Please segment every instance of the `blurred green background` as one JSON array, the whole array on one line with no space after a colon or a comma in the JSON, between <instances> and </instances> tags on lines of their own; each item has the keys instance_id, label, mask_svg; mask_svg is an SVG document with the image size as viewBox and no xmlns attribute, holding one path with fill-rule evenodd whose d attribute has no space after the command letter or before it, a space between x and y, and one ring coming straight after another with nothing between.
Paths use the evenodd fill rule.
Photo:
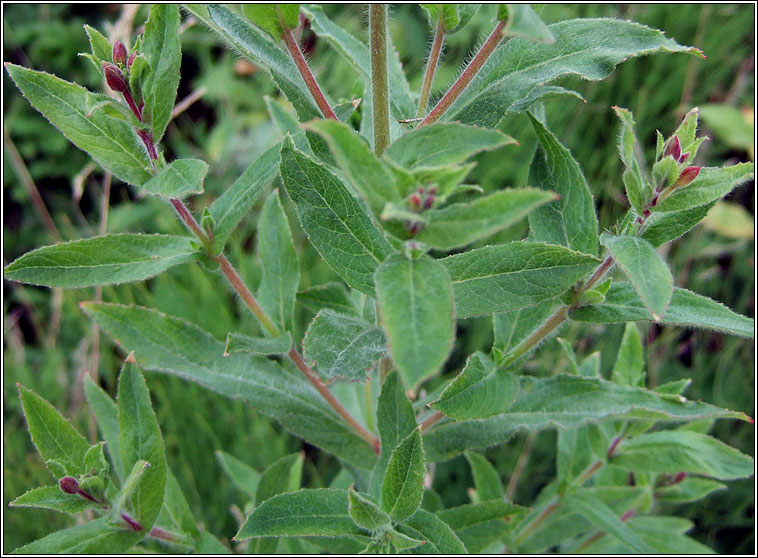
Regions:
<instances>
[{"instance_id":1,"label":"blurred green background","mask_svg":"<svg viewBox=\"0 0 758 558\"><path fill-rule=\"evenodd\" d=\"M668 135L691 106L703 106L701 132L712 137L698 155L698 165L720 165L753 158L754 82L754 5L599 5L545 5L540 15L547 23L575 17L621 17L659 28L678 42L703 49L708 59L684 55L658 55L624 62L608 79L594 84L568 78L562 85L578 89L587 101L560 99L546 102L547 122L579 162L595 195L601 226L609 226L627 209L615 141L618 128L612 105L632 109L647 160L653 160L656 128ZM119 181L111 185L106 222L102 220L103 174L24 101L4 72L3 266L32 248L55 241L96 235L102 225L110 232L183 232L168 205L157 199L141 198ZM98 333L77 306L97 296L95 289L51 290L4 282L4 462L4 505L28 489L52 482L26 432L15 385L19 381L52 402L85 433L93 430L82 388L83 377L95 368L103 386L113 395L121 356L109 339ZM168 459L199 520L213 533L228 539L235 533L244 496L234 489L217 462L213 451L221 449L261 470L283 455L305 449L304 486L327 486L338 471L337 461L294 438L241 402L224 399L176 378L149 374L148 382L167 445ZM282 99L267 76L218 45L210 34L195 24L183 30L182 78L178 100L199 91L203 96L170 124L164 147L173 156L198 156L212 165L204 194L193 201L195 209L205 206L279 136L266 111L264 95ZM677 284L719 300L739 312L754 317L754 187L751 182L731 194L721 212L666 248ZM648 372L652 385L687 377L694 379L686 396L754 415L754 342L713 333L644 325ZM3 25L5 60L46 71L97 90L101 79L90 63L76 53L89 50L83 23L105 30L125 14L121 4L26 5L6 4ZM151 306L197 323L223 340L229 330L256 331L254 319L242 309L220 278L194 263L173 269L146 283L102 288L102 300ZM697 527L691 535L721 553L749 553L754 546L754 479L746 479L697 503L661 511L691 518ZM535 140L525 116L508 116L500 128L521 144L478 156L479 165L468 180L489 189L525 185ZM430 38L425 13L416 5L396 5L391 11L391 33L414 92L419 90ZM361 85L351 67L306 28L303 39L314 74L335 100L360 96ZM494 6L485 6L466 29L449 37L432 93L440 95L492 25ZM5 509L4 552L75 521L52 511ZM528 505L554 473L555 434L547 431L537 436L514 501ZM608 374L624 328L571 325L560 333L575 346L580 357L600 350L602 371ZM446 505L465 503L472 481L465 460L458 458L436 466L435 488ZM251 286L258 282L260 263L254 253L255 212L244 221L229 243L230 256ZM455 373L469 352L492 345L490 319L463 322L444 379ZM300 234L302 289L336 278ZM712 434L754 456L754 427L737 420L715 424ZM485 452L507 482L526 440L525 434ZM365 40L365 10L359 5L325 6L331 18ZM568 362L553 340L527 366L534 375L566 370ZM55 226L47 225L33 199L37 191ZM501 240L523 237L526 224L500 234ZM133 17L137 33L149 7L141 6ZM299 329L306 327L312 313L299 309Z\"/></svg>"}]
</instances>

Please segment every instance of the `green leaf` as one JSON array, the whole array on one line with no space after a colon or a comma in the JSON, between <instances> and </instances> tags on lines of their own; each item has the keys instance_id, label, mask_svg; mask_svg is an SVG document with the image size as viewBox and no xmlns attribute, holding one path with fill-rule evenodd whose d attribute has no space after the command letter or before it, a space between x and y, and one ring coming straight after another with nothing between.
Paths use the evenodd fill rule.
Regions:
<instances>
[{"instance_id":1,"label":"green leaf","mask_svg":"<svg viewBox=\"0 0 758 558\"><path fill-rule=\"evenodd\" d=\"M381 490L381 507L396 521L402 521L413 515L420 506L423 494L423 480L425 473L425 464L420 429L414 429L393 451L388 464Z\"/></svg>"},{"instance_id":2,"label":"green leaf","mask_svg":"<svg viewBox=\"0 0 758 558\"><path fill-rule=\"evenodd\" d=\"M365 380L370 370L387 351L387 342L383 331L375 326L361 319L327 309L319 312L309 326L303 341L304 356L308 362L315 362L317 372L325 380L340 378L356 381Z\"/></svg>"},{"instance_id":3,"label":"green leaf","mask_svg":"<svg viewBox=\"0 0 758 558\"><path fill-rule=\"evenodd\" d=\"M403 135L388 147L384 156L400 166L409 169L459 164L481 151L496 149L505 145L517 143L514 139L495 130L463 125L458 123L439 123L415 129Z\"/></svg>"},{"instance_id":4,"label":"green leaf","mask_svg":"<svg viewBox=\"0 0 758 558\"><path fill-rule=\"evenodd\" d=\"M202 555L232 554L227 547L222 544L213 534L204 531L199 534L194 553Z\"/></svg>"},{"instance_id":5,"label":"green leaf","mask_svg":"<svg viewBox=\"0 0 758 558\"><path fill-rule=\"evenodd\" d=\"M423 539L416 539L403 534L393 529L388 529L386 536L392 544L397 552L400 552L413 549L426 543Z\"/></svg>"},{"instance_id":6,"label":"green leaf","mask_svg":"<svg viewBox=\"0 0 758 558\"><path fill-rule=\"evenodd\" d=\"M136 358L145 369L178 375L229 397L241 397L264 414L279 421L289 430L313 444L340 457L351 464L370 469L375 461L375 455L369 444L355 433L326 403L302 375L289 374L278 364L265 358L239 353L223 357L224 344L193 324L148 308L95 303L86 303L81 306L125 351L134 351Z\"/></svg>"},{"instance_id":7,"label":"green leaf","mask_svg":"<svg viewBox=\"0 0 758 558\"><path fill-rule=\"evenodd\" d=\"M708 104L699 107L699 114L706 126L713 131L718 141L730 147L752 153L754 149L754 126L753 119L744 114L737 108L724 104Z\"/></svg>"},{"instance_id":8,"label":"green leaf","mask_svg":"<svg viewBox=\"0 0 758 558\"><path fill-rule=\"evenodd\" d=\"M754 168L753 163L740 163L729 167L715 168L702 168L694 181L688 185L674 189L672 193L652 208L653 213L685 210L706 205L719 199L726 195L736 187L750 180L754 175Z\"/></svg>"},{"instance_id":9,"label":"green leaf","mask_svg":"<svg viewBox=\"0 0 758 558\"><path fill-rule=\"evenodd\" d=\"M348 292L344 284L332 282L310 288L300 292L297 295L297 300L302 304L315 313L327 308L339 313L355 315L358 313L350 299Z\"/></svg>"},{"instance_id":10,"label":"green leaf","mask_svg":"<svg viewBox=\"0 0 758 558\"><path fill-rule=\"evenodd\" d=\"M264 96L264 100L271 118L278 128L283 137L288 133L291 135L298 149L309 155L313 156L313 151L304 131L301 127L297 117L279 103L275 101L269 96Z\"/></svg>"},{"instance_id":11,"label":"green leaf","mask_svg":"<svg viewBox=\"0 0 758 558\"><path fill-rule=\"evenodd\" d=\"M745 207L738 203L719 200L714 205L708 212L703 222L704 227L730 239L741 239L752 240L755 235L755 220L753 216Z\"/></svg>"},{"instance_id":12,"label":"green leaf","mask_svg":"<svg viewBox=\"0 0 758 558\"><path fill-rule=\"evenodd\" d=\"M256 470L244 462L229 454L218 449L215 453L217 459L223 469L232 481L236 487L246 493L249 497L254 498L262 475Z\"/></svg>"},{"instance_id":13,"label":"green leaf","mask_svg":"<svg viewBox=\"0 0 758 558\"><path fill-rule=\"evenodd\" d=\"M467 550L461 541L448 524L435 515L420 508L415 514L398 526L399 531L411 537L428 541L425 545L421 547L420 552L432 554L466 554Z\"/></svg>"},{"instance_id":14,"label":"green leaf","mask_svg":"<svg viewBox=\"0 0 758 558\"><path fill-rule=\"evenodd\" d=\"M463 420L485 418L505 412L515 399L519 388L518 378L513 374L497 367L488 356L481 352L477 352L469 357L463 370L454 380L450 382L437 400L431 403L431 407L458 421Z\"/></svg>"},{"instance_id":15,"label":"green leaf","mask_svg":"<svg viewBox=\"0 0 758 558\"><path fill-rule=\"evenodd\" d=\"M476 491L480 500L484 501L493 500L505 501L505 492L503 488L501 479L499 474L492 464L483 456L477 453L470 451L466 451L464 455L470 466L475 486ZM455 528L453 524L448 521L451 525Z\"/></svg>"},{"instance_id":16,"label":"green leaf","mask_svg":"<svg viewBox=\"0 0 758 558\"><path fill-rule=\"evenodd\" d=\"M67 475L74 476L85 472L84 458L90 446L86 439L48 402L32 391L17 383L24 414L31 439L40 455L44 461L56 461L64 467Z\"/></svg>"},{"instance_id":17,"label":"green leaf","mask_svg":"<svg viewBox=\"0 0 758 558\"><path fill-rule=\"evenodd\" d=\"M255 537L324 536L357 535L364 533L350 518L347 490L321 489L307 489L277 495L260 504L247 519L235 537L237 541Z\"/></svg>"},{"instance_id":18,"label":"green leaf","mask_svg":"<svg viewBox=\"0 0 758 558\"><path fill-rule=\"evenodd\" d=\"M156 415L152 408L148 390L139 368L127 357L119 378L117 403L120 432L120 447L124 472L131 470L142 460L149 464L136 487L131 499L135 517L148 533L157 518L163 503L166 483L166 462L164 446Z\"/></svg>"},{"instance_id":19,"label":"green leaf","mask_svg":"<svg viewBox=\"0 0 758 558\"><path fill-rule=\"evenodd\" d=\"M207 25L227 44L257 66L268 70L277 86L294 106L300 120L305 121L321 117L321 113L290 56L280 48L263 32L252 25L243 18L228 8L220 5L193 4L183 6L198 19Z\"/></svg>"},{"instance_id":20,"label":"green leaf","mask_svg":"<svg viewBox=\"0 0 758 558\"><path fill-rule=\"evenodd\" d=\"M61 243L36 249L20 257L4 269L5 278L25 283L55 287L79 288L97 285L106 285L147 279L176 265L192 260L195 254L188 237L161 235L127 234L117 234Z\"/></svg>"},{"instance_id":21,"label":"green leaf","mask_svg":"<svg viewBox=\"0 0 758 558\"><path fill-rule=\"evenodd\" d=\"M242 6L243 12L248 19L271 35L276 40L281 39L285 31L297 27L299 20L299 4L245 4Z\"/></svg>"},{"instance_id":22,"label":"green leaf","mask_svg":"<svg viewBox=\"0 0 758 558\"><path fill-rule=\"evenodd\" d=\"M608 248L616 261L629 278L638 294L655 321L659 321L664 315L670 302L673 291L673 278L670 270L658 252L645 240L630 236L615 236L605 233L601 237L601 243Z\"/></svg>"},{"instance_id":23,"label":"green leaf","mask_svg":"<svg viewBox=\"0 0 758 558\"><path fill-rule=\"evenodd\" d=\"M445 267L437 261L425 255L415 260L408 259L403 255L398 254L387 258L378 268L375 275L377 298L394 363L404 376L410 387L415 390L423 380L437 372L447 358L454 339L454 314L451 282Z\"/></svg>"},{"instance_id":24,"label":"green leaf","mask_svg":"<svg viewBox=\"0 0 758 558\"><path fill-rule=\"evenodd\" d=\"M197 159L179 159L172 162L143 184L143 188L149 193L167 198L184 198L191 194L199 194L203 192L203 183L209 167L204 161Z\"/></svg>"},{"instance_id":25,"label":"green leaf","mask_svg":"<svg viewBox=\"0 0 758 558\"><path fill-rule=\"evenodd\" d=\"M226 355L242 352L265 356L272 355L286 355L293 346L293 342L291 334L287 332L275 338L250 337L236 332L230 332L227 337L224 353Z\"/></svg>"},{"instance_id":26,"label":"green leaf","mask_svg":"<svg viewBox=\"0 0 758 558\"><path fill-rule=\"evenodd\" d=\"M177 530L186 534L193 539L197 539L200 533L187 501L182 490L171 469L167 467L166 490L163 507L163 510L171 521Z\"/></svg>"},{"instance_id":27,"label":"green leaf","mask_svg":"<svg viewBox=\"0 0 758 558\"><path fill-rule=\"evenodd\" d=\"M685 52L698 53L696 49L682 46L664 36L662 32L636 23L615 19L588 19L564 20L547 27L555 39L555 43L537 43L521 38L514 38L500 45L488 59L461 96L451 106L446 113L445 119L494 128L507 112L523 110L551 89L543 86L559 77L572 74L594 82L608 76L617 64L629 58L659 52Z\"/></svg>"},{"instance_id":28,"label":"green leaf","mask_svg":"<svg viewBox=\"0 0 758 558\"><path fill-rule=\"evenodd\" d=\"M351 286L367 294L373 295L373 274L377 266L394 250L372 222L369 216L340 180L322 165L296 150L292 138L285 138L282 148L280 165L283 182L288 194L295 204L300 221L311 242L327 263Z\"/></svg>"},{"instance_id":29,"label":"green leaf","mask_svg":"<svg viewBox=\"0 0 758 558\"><path fill-rule=\"evenodd\" d=\"M93 57L96 60L98 69L101 69L101 61L112 62L112 46L106 37L97 30L85 24L84 28L88 36L89 41Z\"/></svg>"},{"instance_id":30,"label":"green leaf","mask_svg":"<svg viewBox=\"0 0 758 558\"><path fill-rule=\"evenodd\" d=\"M481 197L472 202L451 204L442 209L423 212L426 222L422 230L413 239L437 249L448 250L464 246L477 240L485 238L513 224L523 218L534 209L557 198L553 193L531 188L505 189L488 196Z\"/></svg>"},{"instance_id":31,"label":"green leaf","mask_svg":"<svg viewBox=\"0 0 758 558\"><path fill-rule=\"evenodd\" d=\"M529 113L529 115L541 146L536 152L532 163L529 182L558 194L561 198L530 213L529 218L531 236L536 240L563 245L577 251L592 255L597 255L597 240L598 228L592 195L580 168L569 152L545 126Z\"/></svg>"},{"instance_id":32,"label":"green leaf","mask_svg":"<svg viewBox=\"0 0 758 558\"><path fill-rule=\"evenodd\" d=\"M727 489L727 485L711 479L694 477L689 477L672 486L666 486L655 489L655 498L663 502L672 503L687 503L697 501L707 496L711 493L715 491Z\"/></svg>"},{"instance_id":33,"label":"green leaf","mask_svg":"<svg viewBox=\"0 0 758 558\"><path fill-rule=\"evenodd\" d=\"M142 93L145 105L143 112L151 118L152 124L153 138L156 144L160 142L171 118L179 82L181 61L181 45L179 32L180 14L178 5L155 4L150 7L150 13L145 28L140 50L146 57L150 70L144 80Z\"/></svg>"},{"instance_id":34,"label":"green leaf","mask_svg":"<svg viewBox=\"0 0 758 558\"><path fill-rule=\"evenodd\" d=\"M384 380L378 400L377 411L377 424L380 436L381 446L381 455L372 473L369 485L370 493L379 498L386 469L394 449L416 429L417 425L415 414L406 393L406 387L402 377L399 372L393 370Z\"/></svg>"},{"instance_id":35,"label":"green leaf","mask_svg":"<svg viewBox=\"0 0 758 558\"><path fill-rule=\"evenodd\" d=\"M494 340L493 346L503 355L516 346L534 331L553 313L554 303L545 302L537 305L517 310L493 314Z\"/></svg>"},{"instance_id":36,"label":"green leaf","mask_svg":"<svg viewBox=\"0 0 758 558\"><path fill-rule=\"evenodd\" d=\"M442 510L436 515L451 527L456 535L462 541L469 553L476 554L484 552L487 546L500 539L513 529L522 517L526 515L527 508L500 501L491 500L472 504L467 504Z\"/></svg>"},{"instance_id":37,"label":"green leaf","mask_svg":"<svg viewBox=\"0 0 758 558\"><path fill-rule=\"evenodd\" d=\"M133 130L129 122L107 116L104 111L96 111L89 115L87 110L90 93L84 88L47 73L35 71L8 63L5 66L13 80L31 104L57 128L76 146L89 154L98 164L118 178L135 186L140 186L152 176L152 168L142 143Z\"/></svg>"},{"instance_id":38,"label":"green leaf","mask_svg":"<svg viewBox=\"0 0 758 558\"><path fill-rule=\"evenodd\" d=\"M544 23L534 11L530 5L526 4L500 4L498 12L498 19L506 21L506 25L504 31L504 35L510 37L521 37L533 41L545 43L554 43L555 39L552 33ZM507 9L501 10L506 5Z\"/></svg>"},{"instance_id":39,"label":"green leaf","mask_svg":"<svg viewBox=\"0 0 758 558\"><path fill-rule=\"evenodd\" d=\"M306 128L319 134L326 140L335 159L340 168L345 174L353 187L366 201L369 207L375 214L379 214L384 207L385 203L399 200L400 198L393 176L385 166L375 155L364 140L346 124L332 120L318 120L305 124Z\"/></svg>"},{"instance_id":40,"label":"green leaf","mask_svg":"<svg viewBox=\"0 0 758 558\"><path fill-rule=\"evenodd\" d=\"M669 307L659 323L709 329L750 338L754 337L754 320L736 313L722 304L703 296L675 286ZM634 286L628 282L614 282L606 295L605 304L579 308L570 314L571 318L578 321L598 323L615 323L620 322L650 320L649 312L636 292Z\"/></svg>"},{"instance_id":41,"label":"green leaf","mask_svg":"<svg viewBox=\"0 0 758 558\"><path fill-rule=\"evenodd\" d=\"M391 518L375 504L365 497L356 492L352 486L348 489L349 509L349 515L358 526L373 532L378 531L383 531L391 527Z\"/></svg>"},{"instance_id":42,"label":"green leaf","mask_svg":"<svg viewBox=\"0 0 758 558\"><path fill-rule=\"evenodd\" d=\"M122 479L124 474L120 448L120 437L117 406L113 399L87 375L84 381L84 387L88 403L94 414L101 434L106 443L106 447L113 463L118 478Z\"/></svg>"},{"instance_id":43,"label":"green leaf","mask_svg":"<svg viewBox=\"0 0 758 558\"><path fill-rule=\"evenodd\" d=\"M255 499L256 503L260 504L279 494L298 491L301 487L304 458L304 452L298 452L280 458L265 469L261 476L256 492Z\"/></svg>"},{"instance_id":44,"label":"green leaf","mask_svg":"<svg viewBox=\"0 0 758 558\"><path fill-rule=\"evenodd\" d=\"M447 268L453 283L456 315L461 318L519 309L543 303L547 299L557 296L591 272L600 262L593 256L576 252L564 247L532 242L512 242L472 250L440 260Z\"/></svg>"},{"instance_id":45,"label":"green leaf","mask_svg":"<svg viewBox=\"0 0 758 558\"><path fill-rule=\"evenodd\" d=\"M217 254L221 252L226 241L242 219L250 210L261 192L274 178L278 173L279 151L281 146L275 145L264 152L261 156L251 163L242 175L220 196L207 209L216 222L213 238L214 249Z\"/></svg>"},{"instance_id":46,"label":"green leaf","mask_svg":"<svg viewBox=\"0 0 758 558\"><path fill-rule=\"evenodd\" d=\"M275 189L266 200L260 215L257 231L259 257L263 263L261 281L257 292L260 305L282 331L289 331L293 329L295 301L300 277L298 259L287 218L279 198L278 189Z\"/></svg>"},{"instance_id":47,"label":"green leaf","mask_svg":"<svg viewBox=\"0 0 758 558\"><path fill-rule=\"evenodd\" d=\"M754 475L754 459L714 438L700 433L676 430L647 433L624 441L620 444L610 464L626 469L642 472L672 473L683 472L699 474L713 477L722 480L729 480L748 477Z\"/></svg>"},{"instance_id":48,"label":"green leaf","mask_svg":"<svg viewBox=\"0 0 758 558\"><path fill-rule=\"evenodd\" d=\"M123 554L147 535L147 531L127 531L118 526L111 525L105 516L88 522L55 532L42 538L14 550L14 554L42 554L46 555L55 554Z\"/></svg>"},{"instance_id":49,"label":"green leaf","mask_svg":"<svg viewBox=\"0 0 758 558\"><path fill-rule=\"evenodd\" d=\"M612 372L612 377L613 381L622 385L639 386L644 386L644 357L642 343L638 329L634 322L628 322L626 325L615 363Z\"/></svg>"},{"instance_id":50,"label":"green leaf","mask_svg":"<svg viewBox=\"0 0 758 558\"><path fill-rule=\"evenodd\" d=\"M690 421L701 418L734 418L748 421L747 415L699 402L674 400L670 396L639 388L619 385L605 380L571 375L559 375L549 378L520 377L520 387L518 396L506 413L486 419L443 423L424 433L424 443L428 462L447 459L468 448L480 448L503 442L519 431L558 428L562 429L575 428L587 423L605 419Z\"/></svg>"},{"instance_id":51,"label":"green leaf","mask_svg":"<svg viewBox=\"0 0 758 558\"><path fill-rule=\"evenodd\" d=\"M435 30L437 23L441 18L445 32L458 26L460 22L460 17L458 11L458 4L419 4L427 13L430 27Z\"/></svg>"},{"instance_id":52,"label":"green leaf","mask_svg":"<svg viewBox=\"0 0 758 558\"><path fill-rule=\"evenodd\" d=\"M652 188L642 175L635 150L640 148L634 129L635 123L631 112L623 108L614 106L613 108L621 122L618 144L619 153L625 168L623 179L628 200L638 215L642 215L653 194Z\"/></svg>"},{"instance_id":53,"label":"green leaf","mask_svg":"<svg viewBox=\"0 0 758 558\"><path fill-rule=\"evenodd\" d=\"M80 513L88 509L99 506L100 505L76 494L69 494L65 493L57 486L46 486L30 490L17 498L8 504L9 507L30 508L38 508L49 509L65 513L72 514Z\"/></svg>"},{"instance_id":54,"label":"green leaf","mask_svg":"<svg viewBox=\"0 0 758 558\"><path fill-rule=\"evenodd\" d=\"M649 545L634 531L627 525L609 508L600 499L585 491L578 491L568 496L567 505L583 516L608 535L615 538L637 553L656 554L655 550Z\"/></svg>"}]
</instances>

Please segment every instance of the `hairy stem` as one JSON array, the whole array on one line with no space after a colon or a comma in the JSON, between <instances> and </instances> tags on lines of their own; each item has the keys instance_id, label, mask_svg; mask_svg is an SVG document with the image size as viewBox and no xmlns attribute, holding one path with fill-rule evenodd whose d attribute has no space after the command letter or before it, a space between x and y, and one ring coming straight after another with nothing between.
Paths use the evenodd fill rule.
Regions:
<instances>
[{"instance_id":1,"label":"hairy stem","mask_svg":"<svg viewBox=\"0 0 758 558\"><path fill-rule=\"evenodd\" d=\"M531 334L513 349L503 364L506 366L513 363L539 343L555 329L564 322L568 315L569 306L562 305L559 309L554 312L550 317Z\"/></svg>"},{"instance_id":2,"label":"hairy stem","mask_svg":"<svg viewBox=\"0 0 758 558\"><path fill-rule=\"evenodd\" d=\"M476 75L503 38L503 32L506 22L500 21L477 53L465 69L460 76L443 97L418 126L421 127L432 123L439 119L444 113L461 94L466 88Z\"/></svg>"},{"instance_id":3,"label":"hairy stem","mask_svg":"<svg viewBox=\"0 0 758 558\"><path fill-rule=\"evenodd\" d=\"M441 54L445 33L444 19L441 9L439 16L432 45L427 63L420 95L417 117L423 117L428 101L437 66Z\"/></svg>"},{"instance_id":4,"label":"hairy stem","mask_svg":"<svg viewBox=\"0 0 758 558\"><path fill-rule=\"evenodd\" d=\"M369 25L372 95L374 150L377 155L381 155L390 142L389 85L387 63L387 42L388 27L387 4L369 4Z\"/></svg>"},{"instance_id":5,"label":"hairy stem","mask_svg":"<svg viewBox=\"0 0 758 558\"><path fill-rule=\"evenodd\" d=\"M508 501L512 501L515 494L522 473L530 457L533 444L537 434L536 430L529 433L529 434L525 442L506 490L506 497Z\"/></svg>"},{"instance_id":6,"label":"hairy stem","mask_svg":"<svg viewBox=\"0 0 758 558\"><path fill-rule=\"evenodd\" d=\"M283 37L286 47L290 54L307 87L325 118L339 120L325 98L319 86L310 70L297 42L294 37L290 29L285 29L283 33Z\"/></svg>"},{"instance_id":7,"label":"hairy stem","mask_svg":"<svg viewBox=\"0 0 758 558\"><path fill-rule=\"evenodd\" d=\"M443 418L445 417L441 412L437 411L432 415L421 423L420 426L421 430L424 431Z\"/></svg>"}]
</instances>

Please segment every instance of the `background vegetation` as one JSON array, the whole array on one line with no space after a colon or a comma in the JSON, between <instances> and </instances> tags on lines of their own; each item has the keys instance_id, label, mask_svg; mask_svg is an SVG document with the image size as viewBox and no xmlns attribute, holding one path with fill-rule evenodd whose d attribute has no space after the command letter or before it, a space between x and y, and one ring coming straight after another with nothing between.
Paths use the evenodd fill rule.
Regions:
<instances>
[{"instance_id":1,"label":"background vegetation","mask_svg":"<svg viewBox=\"0 0 758 558\"><path fill-rule=\"evenodd\" d=\"M615 142L617 121L610 106L623 106L634 111L638 136L653 160L656 129L669 134L689 107L703 106L701 131L712 138L700 151L699 164L715 165L753 158L754 5L679 5L546 5L540 15L546 23L574 17L617 16L657 27L682 44L698 46L708 57L705 61L685 55L655 56L627 61L602 83L570 83L588 102L562 98L547 103L547 121L582 167L598 204L601 227L613 222L626 208ZM105 213L103 173L30 107L4 73L3 266L33 247L108 231L181 233L181 226L165 203L155 198L138 199L124 183L113 182ZM26 432L15 386L20 381L66 413L83 432L93 431L82 389L83 377L95 368L102 385L113 395L121 357L110 340L99 334L77 305L99 295L94 289L52 290L4 282L4 463L4 505L29 488L50 482ZM167 458L196 514L211 532L229 539L237 529L244 498L225 476L214 452L222 449L260 470L282 456L302 449L306 455L303 487L327 486L337 472L336 461L295 438L248 407L169 376L149 375L147 379L167 446ZM204 196L194 200L196 209L209 203L279 136L267 113L265 95L281 101L269 77L214 43L212 35L196 25L184 30L182 73L178 99L200 92L203 96L170 124L164 145L173 155L201 157L211 165ZM729 195L726 217L714 216L668 248L675 283L723 302L742 315L754 316L754 187L751 182ZM754 345L746 339L640 324L644 329L651 386L685 377L694 378L686 396L754 415ZM122 16L121 5L58 5L6 5L3 25L5 60L53 73L96 90L100 79L91 64L75 54L88 50L84 22L102 29ZM143 304L192 321L224 340L227 331L254 328L253 319L234 298L221 279L194 264L177 267L147 283L102 288L104 301ZM692 535L721 553L748 553L754 546L753 480L745 478L695 504L667 511L693 519L697 529ZM507 118L500 128L522 144L480 155L473 179L487 190L525 183L536 139L525 115ZM414 89L419 90L430 33L424 13L415 5L398 5L391 11L391 33ZM315 75L335 100L361 97L360 82L338 55L306 29L303 37ZM18 509L4 512L4 552L74 521L54 512ZM535 438L513 501L529 502L554 473L555 433L544 432ZM433 93L441 93L492 23L486 6L465 30L449 37ZM562 330L582 357L599 350L603 373L609 374L623 326L583 327ZM464 457L437 465L435 489L447 506L465 503L472 481ZM488 318L466 321L445 370L446 378L458 371L464 354L492 345L491 322ZM227 244L245 279L254 287L260 275L251 214ZM754 427L738 420L716 423L712 434L754 457ZM521 435L485 453L507 482L529 436ZM333 274L310 247L303 255L301 289L333 280ZM365 39L365 14L358 5L324 6L334 20ZM536 375L566 369L569 362L553 340L528 365ZM298 327L303 331L312 316L306 308L298 308ZM503 238L520 238L526 231L517 226L503 233ZM148 7L142 6L133 21L144 22ZM43 216L40 200L51 216Z\"/></svg>"}]
</instances>

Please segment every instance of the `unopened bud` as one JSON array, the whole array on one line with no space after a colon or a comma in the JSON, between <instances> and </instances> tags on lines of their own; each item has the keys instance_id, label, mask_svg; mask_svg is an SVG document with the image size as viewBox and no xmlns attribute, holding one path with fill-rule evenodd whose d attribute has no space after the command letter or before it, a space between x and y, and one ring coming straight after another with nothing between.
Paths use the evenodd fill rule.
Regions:
<instances>
[{"instance_id":1,"label":"unopened bud","mask_svg":"<svg viewBox=\"0 0 758 558\"><path fill-rule=\"evenodd\" d=\"M126 49L123 43L119 39L113 44L112 55L112 59L113 63L118 64L124 64L126 61Z\"/></svg>"},{"instance_id":2,"label":"unopened bud","mask_svg":"<svg viewBox=\"0 0 758 558\"><path fill-rule=\"evenodd\" d=\"M124 76L120 69L116 65L104 62L103 64L103 68L107 84L113 90L119 93L123 93L128 91L128 85Z\"/></svg>"},{"instance_id":3,"label":"unopened bud","mask_svg":"<svg viewBox=\"0 0 758 558\"><path fill-rule=\"evenodd\" d=\"M679 484L687 478L688 474L687 472L679 472L672 479L670 484L673 485Z\"/></svg>"},{"instance_id":4,"label":"unopened bud","mask_svg":"<svg viewBox=\"0 0 758 558\"><path fill-rule=\"evenodd\" d=\"M69 476L65 476L59 480L59 485L62 491L68 494L77 494L79 487L78 481L73 477Z\"/></svg>"},{"instance_id":5,"label":"unopened bud","mask_svg":"<svg viewBox=\"0 0 758 558\"><path fill-rule=\"evenodd\" d=\"M430 194L425 197L423 208L427 209L431 208L435 200L435 196L431 194Z\"/></svg>"},{"instance_id":6,"label":"unopened bud","mask_svg":"<svg viewBox=\"0 0 758 558\"><path fill-rule=\"evenodd\" d=\"M409 198L408 201L410 208L415 211L419 210L422 204L421 196L417 193L413 193Z\"/></svg>"},{"instance_id":7,"label":"unopened bud","mask_svg":"<svg viewBox=\"0 0 758 558\"><path fill-rule=\"evenodd\" d=\"M131 53L128 59L126 64L127 66L127 68L131 68L132 65L136 57L137 53L136 51L135 51Z\"/></svg>"},{"instance_id":8,"label":"unopened bud","mask_svg":"<svg viewBox=\"0 0 758 558\"><path fill-rule=\"evenodd\" d=\"M664 156L672 156L675 160L679 160L681 156L681 145L678 136L674 135L668 141L665 146L664 151Z\"/></svg>"},{"instance_id":9,"label":"unopened bud","mask_svg":"<svg viewBox=\"0 0 758 558\"><path fill-rule=\"evenodd\" d=\"M689 184L696 179L702 167L695 166L687 167L683 170L674 184L673 187L680 187L685 186Z\"/></svg>"},{"instance_id":10,"label":"unopened bud","mask_svg":"<svg viewBox=\"0 0 758 558\"><path fill-rule=\"evenodd\" d=\"M438 192L438 188L435 184L428 189L428 193L434 195L436 195Z\"/></svg>"}]
</instances>

